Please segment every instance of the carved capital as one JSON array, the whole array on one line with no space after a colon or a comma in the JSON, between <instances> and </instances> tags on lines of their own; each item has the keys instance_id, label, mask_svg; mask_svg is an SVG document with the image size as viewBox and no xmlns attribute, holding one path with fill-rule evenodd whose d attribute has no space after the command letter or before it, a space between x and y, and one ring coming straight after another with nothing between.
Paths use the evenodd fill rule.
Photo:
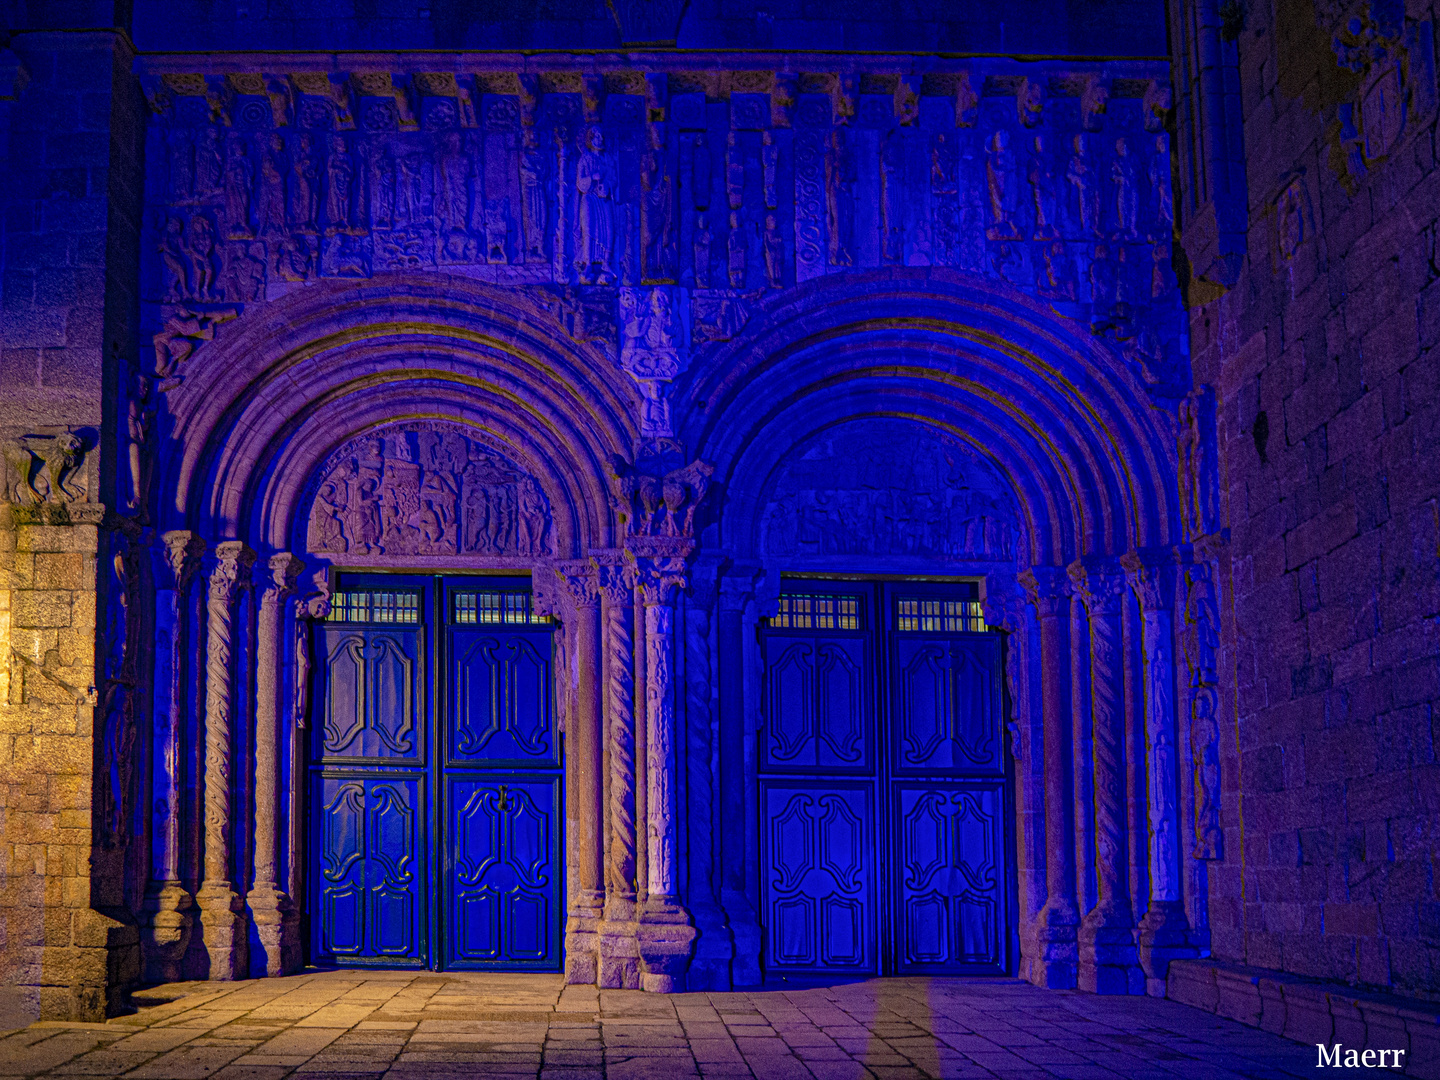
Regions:
<instances>
[{"instance_id":1,"label":"carved capital","mask_svg":"<svg viewBox=\"0 0 1440 1080\"><path fill-rule=\"evenodd\" d=\"M1129 551L1119 559L1130 585L1146 614L1167 610L1171 607L1171 588L1173 569L1173 552L1167 550L1162 553Z\"/></svg>"},{"instance_id":2,"label":"carved capital","mask_svg":"<svg viewBox=\"0 0 1440 1080\"><path fill-rule=\"evenodd\" d=\"M1125 574L1118 564L1108 559L1075 560L1067 569L1075 594L1083 603L1091 616L1113 616L1119 612L1126 585Z\"/></svg>"},{"instance_id":3,"label":"carved capital","mask_svg":"<svg viewBox=\"0 0 1440 1080\"><path fill-rule=\"evenodd\" d=\"M730 567L719 579L719 601L722 611L742 611L747 603L755 597L756 583L762 572L759 567L749 566L747 567Z\"/></svg>"},{"instance_id":4,"label":"carved capital","mask_svg":"<svg viewBox=\"0 0 1440 1080\"><path fill-rule=\"evenodd\" d=\"M675 592L686 587L686 567L684 558L666 557L652 557L637 560L637 582L642 601L647 606L669 606L673 601Z\"/></svg>"},{"instance_id":5,"label":"carved capital","mask_svg":"<svg viewBox=\"0 0 1440 1080\"><path fill-rule=\"evenodd\" d=\"M174 530L162 534L161 539L164 546L163 563L170 580L161 583L161 587L184 591L198 570L206 545L196 533L186 530Z\"/></svg>"},{"instance_id":6,"label":"carved capital","mask_svg":"<svg viewBox=\"0 0 1440 1080\"><path fill-rule=\"evenodd\" d=\"M590 559L565 560L555 564L554 571L556 578L569 602L578 608L589 608L597 606L600 600L600 588L598 578L598 568Z\"/></svg>"},{"instance_id":7,"label":"carved capital","mask_svg":"<svg viewBox=\"0 0 1440 1080\"><path fill-rule=\"evenodd\" d=\"M1019 575L1017 580L1042 618L1053 617L1063 614L1071 590L1066 572L1062 567L1033 567Z\"/></svg>"},{"instance_id":8,"label":"carved capital","mask_svg":"<svg viewBox=\"0 0 1440 1080\"><path fill-rule=\"evenodd\" d=\"M234 602L236 590L249 584L250 573L257 555L241 541L227 541L219 544L214 548L216 560L210 574L209 585L211 603L220 603L227 607Z\"/></svg>"},{"instance_id":9,"label":"carved capital","mask_svg":"<svg viewBox=\"0 0 1440 1080\"><path fill-rule=\"evenodd\" d=\"M1012 634L1023 632L1025 624L1025 614L1024 607L1027 599L1017 591L997 590L988 591L983 601L983 611L987 625L997 627L1006 632Z\"/></svg>"},{"instance_id":10,"label":"carved capital","mask_svg":"<svg viewBox=\"0 0 1440 1080\"><path fill-rule=\"evenodd\" d=\"M267 600L273 598L277 602L296 590L298 579L305 567L304 560L289 552L282 552L274 555L267 561L270 577L264 584Z\"/></svg>"}]
</instances>

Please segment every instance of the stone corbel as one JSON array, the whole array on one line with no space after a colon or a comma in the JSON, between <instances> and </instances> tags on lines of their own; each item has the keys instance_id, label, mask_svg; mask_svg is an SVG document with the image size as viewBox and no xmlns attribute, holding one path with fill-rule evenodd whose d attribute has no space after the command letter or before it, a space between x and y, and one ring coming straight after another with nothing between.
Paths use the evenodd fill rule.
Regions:
<instances>
[{"instance_id":1,"label":"stone corbel","mask_svg":"<svg viewBox=\"0 0 1440 1080\"><path fill-rule=\"evenodd\" d=\"M919 120L919 103L922 84L921 76L915 75L903 75L898 78L894 96L894 108L897 121L901 126L912 126Z\"/></svg>"},{"instance_id":2,"label":"stone corbel","mask_svg":"<svg viewBox=\"0 0 1440 1080\"><path fill-rule=\"evenodd\" d=\"M799 91L799 79L795 74L776 73L771 93L771 128L787 128L792 126L794 110L798 99Z\"/></svg>"},{"instance_id":3,"label":"stone corbel","mask_svg":"<svg viewBox=\"0 0 1440 1080\"><path fill-rule=\"evenodd\" d=\"M956 83L953 101L956 126L966 128L973 127L978 119L980 100L980 94L973 85L969 72L962 72Z\"/></svg>"}]
</instances>

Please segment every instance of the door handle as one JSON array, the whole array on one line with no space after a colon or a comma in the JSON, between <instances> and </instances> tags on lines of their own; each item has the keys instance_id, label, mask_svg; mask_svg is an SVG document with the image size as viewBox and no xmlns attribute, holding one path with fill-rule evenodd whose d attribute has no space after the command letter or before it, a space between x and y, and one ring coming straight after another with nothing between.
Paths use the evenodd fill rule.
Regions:
<instances>
[{"instance_id":1,"label":"door handle","mask_svg":"<svg viewBox=\"0 0 1440 1080\"><path fill-rule=\"evenodd\" d=\"M499 797L497 809L502 812L508 810L508 786L503 784L499 788Z\"/></svg>"}]
</instances>

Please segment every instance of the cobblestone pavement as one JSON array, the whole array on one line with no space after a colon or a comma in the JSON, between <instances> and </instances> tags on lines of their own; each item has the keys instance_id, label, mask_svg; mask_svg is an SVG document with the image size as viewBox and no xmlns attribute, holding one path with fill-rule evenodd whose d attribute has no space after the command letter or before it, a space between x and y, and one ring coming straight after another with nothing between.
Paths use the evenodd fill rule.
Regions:
<instances>
[{"instance_id":1,"label":"cobblestone pavement","mask_svg":"<svg viewBox=\"0 0 1440 1080\"><path fill-rule=\"evenodd\" d=\"M248 982L172 984L137 994L138 1013L99 1024L40 1022L0 1038L0 1077L125 1077L129 1080L274 1080L315 1076L315 1080L466 1080L473 1077L538 1077L545 1080L616 1078L756 1077L762 1080L1014 1077L1151 1080L1312 1076L1316 1050L1172 1002L1041 990L1012 979L882 978L822 988L665 996L562 986L559 976L334 971Z\"/></svg>"}]
</instances>

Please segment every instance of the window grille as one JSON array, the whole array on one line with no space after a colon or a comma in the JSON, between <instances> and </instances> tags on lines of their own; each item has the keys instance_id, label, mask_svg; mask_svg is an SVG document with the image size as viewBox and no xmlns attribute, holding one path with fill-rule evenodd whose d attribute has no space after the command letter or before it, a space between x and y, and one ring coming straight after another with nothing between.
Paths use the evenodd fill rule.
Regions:
<instances>
[{"instance_id":1,"label":"window grille","mask_svg":"<svg viewBox=\"0 0 1440 1080\"><path fill-rule=\"evenodd\" d=\"M533 613L530 593L519 591L458 592L453 595L453 622L457 625L502 625L548 624L552 619Z\"/></svg>"},{"instance_id":2,"label":"window grille","mask_svg":"<svg viewBox=\"0 0 1440 1080\"><path fill-rule=\"evenodd\" d=\"M336 622L369 622L386 624L415 625L419 623L420 595L416 592L349 591L333 594L327 621Z\"/></svg>"},{"instance_id":3,"label":"window grille","mask_svg":"<svg viewBox=\"0 0 1440 1080\"><path fill-rule=\"evenodd\" d=\"M777 629L844 630L860 630L860 596L786 593L780 596L777 614L769 620L768 626Z\"/></svg>"},{"instance_id":4,"label":"window grille","mask_svg":"<svg viewBox=\"0 0 1440 1080\"><path fill-rule=\"evenodd\" d=\"M896 599L896 630L903 632L984 632L985 626L981 603L977 600L915 598Z\"/></svg>"}]
</instances>

